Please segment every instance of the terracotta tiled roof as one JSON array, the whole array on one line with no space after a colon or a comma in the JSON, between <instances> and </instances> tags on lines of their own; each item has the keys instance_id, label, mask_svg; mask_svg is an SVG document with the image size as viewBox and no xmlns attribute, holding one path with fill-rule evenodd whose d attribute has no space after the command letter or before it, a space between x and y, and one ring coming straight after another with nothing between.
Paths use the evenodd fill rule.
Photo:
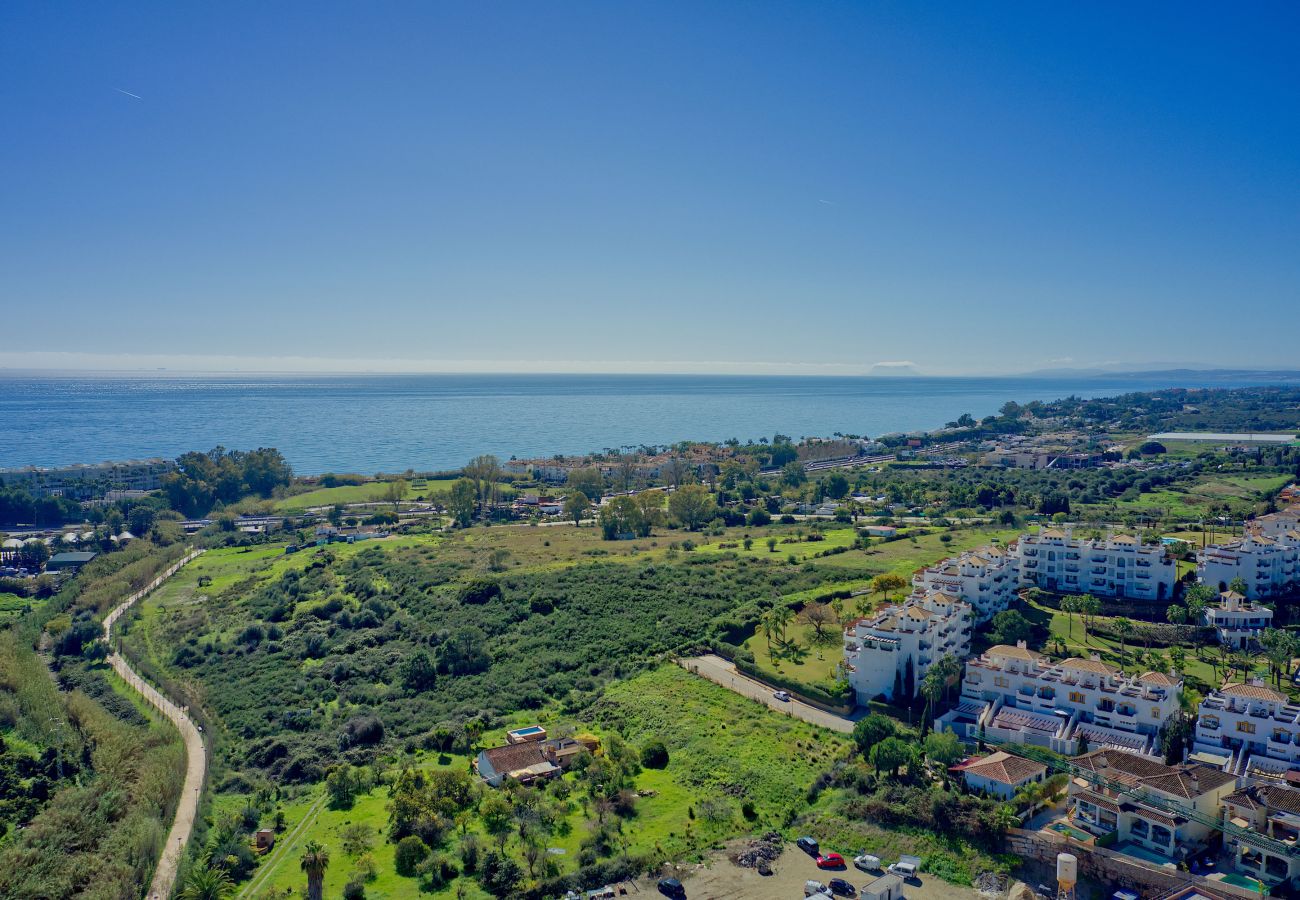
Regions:
<instances>
[{"instance_id":1,"label":"terracotta tiled roof","mask_svg":"<svg viewBox=\"0 0 1300 900\"><path fill-rule=\"evenodd\" d=\"M1119 672L1118 667L1107 664L1097 660L1077 658L1063 660L1060 666L1102 675L1112 675Z\"/></svg>"},{"instance_id":2,"label":"terracotta tiled roof","mask_svg":"<svg viewBox=\"0 0 1300 900\"><path fill-rule=\"evenodd\" d=\"M1226 796L1223 802L1254 810L1261 806L1271 810L1279 810L1300 816L1300 790L1279 785L1267 784L1258 784Z\"/></svg>"},{"instance_id":3,"label":"terracotta tiled roof","mask_svg":"<svg viewBox=\"0 0 1300 900\"><path fill-rule=\"evenodd\" d=\"M1139 675L1137 681L1160 686L1173 687L1179 683L1177 679L1166 674L1152 671Z\"/></svg>"},{"instance_id":4,"label":"terracotta tiled roof","mask_svg":"<svg viewBox=\"0 0 1300 900\"><path fill-rule=\"evenodd\" d=\"M1107 797L1102 794L1089 790L1083 790L1074 795L1076 799L1083 800L1110 811L1117 813L1119 812L1119 805L1112 799Z\"/></svg>"},{"instance_id":5,"label":"terracotta tiled roof","mask_svg":"<svg viewBox=\"0 0 1300 900\"><path fill-rule=\"evenodd\" d=\"M1143 786L1185 799L1193 799L1235 781L1235 776L1222 770L1200 765L1171 767L1137 754L1108 749L1085 754L1072 760L1077 767L1100 773L1108 780L1130 787Z\"/></svg>"},{"instance_id":6,"label":"terracotta tiled roof","mask_svg":"<svg viewBox=\"0 0 1300 900\"><path fill-rule=\"evenodd\" d=\"M498 774L503 774L519 771L534 765L548 761L544 752L538 742L503 746L486 750L484 754Z\"/></svg>"},{"instance_id":7,"label":"terracotta tiled roof","mask_svg":"<svg viewBox=\"0 0 1300 900\"><path fill-rule=\"evenodd\" d=\"M1226 695L1283 703L1286 703L1286 696L1272 689L1262 685L1235 683L1225 683L1219 692Z\"/></svg>"},{"instance_id":8,"label":"terracotta tiled roof","mask_svg":"<svg viewBox=\"0 0 1300 900\"><path fill-rule=\"evenodd\" d=\"M1039 661L1045 658L1042 655L1024 648L1004 644L990 647L986 652L986 654L1006 657L1016 659L1030 661Z\"/></svg>"},{"instance_id":9,"label":"terracotta tiled roof","mask_svg":"<svg viewBox=\"0 0 1300 900\"><path fill-rule=\"evenodd\" d=\"M1002 783L1014 786L1046 772L1046 766L1039 763L1009 754L1002 751L998 751L963 767L963 772L972 773Z\"/></svg>"}]
</instances>

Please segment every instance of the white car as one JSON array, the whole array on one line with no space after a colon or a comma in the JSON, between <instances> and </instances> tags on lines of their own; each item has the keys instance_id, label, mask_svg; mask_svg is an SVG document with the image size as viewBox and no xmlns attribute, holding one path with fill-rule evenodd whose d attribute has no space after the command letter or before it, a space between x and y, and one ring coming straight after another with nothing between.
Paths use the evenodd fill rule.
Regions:
<instances>
[{"instance_id":1,"label":"white car","mask_svg":"<svg viewBox=\"0 0 1300 900\"><path fill-rule=\"evenodd\" d=\"M859 869L866 872L877 872L882 870L881 861L879 857L865 853L857 856L853 860L854 866Z\"/></svg>"},{"instance_id":2,"label":"white car","mask_svg":"<svg viewBox=\"0 0 1300 900\"><path fill-rule=\"evenodd\" d=\"M773 693L774 700L775 699L782 702L788 702L791 700L791 696L787 691L779 690Z\"/></svg>"},{"instance_id":3,"label":"white car","mask_svg":"<svg viewBox=\"0 0 1300 900\"><path fill-rule=\"evenodd\" d=\"M828 887L816 880L809 880L805 882L804 893L804 897L831 897L833 896Z\"/></svg>"}]
</instances>

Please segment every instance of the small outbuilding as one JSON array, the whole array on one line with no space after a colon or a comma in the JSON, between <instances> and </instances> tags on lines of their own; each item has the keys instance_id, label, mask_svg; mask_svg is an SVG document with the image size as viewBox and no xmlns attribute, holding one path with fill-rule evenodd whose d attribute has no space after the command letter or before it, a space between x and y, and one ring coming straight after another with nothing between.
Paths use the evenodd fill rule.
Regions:
<instances>
[{"instance_id":1,"label":"small outbuilding","mask_svg":"<svg viewBox=\"0 0 1300 900\"><path fill-rule=\"evenodd\" d=\"M86 551L82 552L64 552L56 554L49 559L46 566L46 570L51 572L62 571L75 571L91 561L98 555L94 552Z\"/></svg>"}]
</instances>

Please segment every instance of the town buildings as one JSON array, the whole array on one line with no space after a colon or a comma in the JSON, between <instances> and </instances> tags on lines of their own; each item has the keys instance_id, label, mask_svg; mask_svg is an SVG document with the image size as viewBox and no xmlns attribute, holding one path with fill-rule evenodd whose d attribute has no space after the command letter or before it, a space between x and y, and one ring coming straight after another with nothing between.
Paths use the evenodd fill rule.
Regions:
<instances>
[{"instance_id":1,"label":"town buildings","mask_svg":"<svg viewBox=\"0 0 1300 900\"><path fill-rule=\"evenodd\" d=\"M1223 801L1224 847L1232 853L1233 863L1238 872L1273 886L1300 877L1300 853L1295 852L1300 838L1300 789L1276 784L1260 783L1251 785L1229 794ZM1262 835L1270 840L1258 841L1239 834L1242 829Z\"/></svg>"},{"instance_id":2,"label":"town buildings","mask_svg":"<svg viewBox=\"0 0 1300 900\"><path fill-rule=\"evenodd\" d=\"M1300 586L1300 531L1284 531L1271 536L1260 531L1250 530L1239 540L1208 547L1198 553L1198 577L1201 582L1221 592L1225 591L1239 578L1245 585L1244 596L1250 600L1276 596L1294 591Z\"/></svg>"},{"instance_id":3,"label":"town buildings","mask_svg":"<svg viewBox=\"0 0 1300 900\"><path fill-rule=\"evenodd\" d=\"M1172 597L1177 578L1176 565L1161 544L1145 544L1133 535L1117 535L1097 540L1073 538L1071 527L1063 529L1041 528L1037 533L1022 535L1009 549L1015 561L1021 585L1041 587L1047 590L1149 600L1162 600Z\"/></svg>"},{"instance_id":4,"label":"town buildings","mask_svg":"<svg viewBox=\"0 0 1300 900\"><path fill-rule=\"evenodd\" d=\"M998 612L1007 609L1015 599L1018 582L1015 566L1011 556L1001 548L994 546L974 551L970 551L918 571L913 578L913 585L918 592L939 591L953 596L971 605L977 622L986 621Z\"/></svg>"},{"instance_id":5,"label":"town buildings","mask_svg":"<svg viewBox=\"0 0 1300 900\"><path fill-rule=\"evenodd\" d=\"M1194 734L1193 751L1223 760L1224 769L1237 775L1256 777L1281 777L1289 771L1300 771L1300 705L1294 704L1282 693L1260 682L1250 683L1229 683L1207 695L1201 702Z\"/></svg>"},{"instance_id":6,"label":"town buildings","mask_svg":"<svg viewBox=\"0 0 1300 900\"><path fill-rule=\"evenodd\" d=\"M1172 861L1183 860L1207 847L1218 829L1211 822L1220 821L1223 801L1236 787L1235 775L1199 764L1169 766L1145 756L1111 749L1103 749L1084 754L1070 761L1084 774L1071 780L1068 796L1071 823L1100 837L1114 834L1119 850L1132 845Z\"/></svg>"},{"instance_id":7,"label":"town buildings","mask_svg":"<svg viewBox=\"0 0 1300 900\"><path fill-rule=\"evenodd\" d=\"M34 497L62 496L74 499L87 499L100 496L109 491L151 491L161 488L163 476L175 469L174 463L160 458L46 468L33 466L0 469L0 484L21 489Z\"/></svg>"},{"instance_id":8,"label":"town buildings","mask_svg":"<svg viewBox=\"0 0 1300 900\"><path fill-rule=\"evenodd\" d=\"M948 654L962 660L968 654L974 614L970 605L938 590L912 595L900 605L891 605L872 617L859 619L847 626L844 637L845 667L846 675L860 702L882 695L892 699L900 694L913 695L930 667Z\"/></svg>"},{"instance_id":9,"label":"town buildings","mask_svg":"<svg viewBox=\"0 0 1300 900\"><path fill-rule=\"evenodd\" d=\"M959 737L972 741L981 735L993 742L1012 742L1044 747L1059 753L1073 754L1083 747L1111 747L1149 756L1157 755L1159 728L1178 711L1183 684L1181 678L1156 672L1127 677L1116 667L1095 659L1074 658L1055 663L1021 643L1016 646L998 645L966 663L959 704L935 722L935 729L951 728Z\"/></svg>"},{"instance_id":10,"label":"town buildings","mask_svg":"<svg viewBox=\"0 0 1300 900\"><path fill-rule=\"evenodd\" d=\"M1215 628L1220 644L1228 647L1245 649L1255 643L1265 629L1271 627L1274 613L1272 609L1250 601L1235 591L1226 591L1220 595L1220 603L1216 606L1208 606L1204 613L1204 624Z\"/></svg>"}]
</instances>

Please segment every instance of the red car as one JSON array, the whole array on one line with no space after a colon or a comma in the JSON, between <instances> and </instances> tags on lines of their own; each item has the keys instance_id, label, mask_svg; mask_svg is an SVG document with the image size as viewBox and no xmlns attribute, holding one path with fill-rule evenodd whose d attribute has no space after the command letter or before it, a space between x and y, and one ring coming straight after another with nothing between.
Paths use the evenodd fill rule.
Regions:
<instances>
[{"instance_id":1,"label":"red car","mask_svg":"<svg viewBox=\"0 0 1300 900\"><path fill-rule=\"evenodd\" d=\"M818 856L816 860L817 867L821 869L838 869L845 868L845 862L843 858L839 853L829 852Z\"/></svg>"}]
</instances>

